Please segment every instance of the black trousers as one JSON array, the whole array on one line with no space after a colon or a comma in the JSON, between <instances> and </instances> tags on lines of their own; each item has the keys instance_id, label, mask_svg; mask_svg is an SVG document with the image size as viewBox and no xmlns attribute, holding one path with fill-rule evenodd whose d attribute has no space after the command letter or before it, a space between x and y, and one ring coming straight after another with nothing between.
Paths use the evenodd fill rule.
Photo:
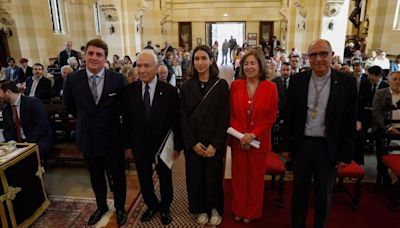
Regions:
<instances>
[{"instance_id":1,"label":"black trousers","mask_svg":"<svg viewBox=\"0 0 400 228\"><path fill-rule=\"evenodd\" d=\"M217 210L221 216L223 213L224 199L223 188L223 157L221 151L216 151L216 156L209 158L205 158L200 156L190 149L190 150L185 151L186 173L187 191L188 194L189 208L190 213L210 213L213 208L217 209Z\"/></svg>"},{"instance_id":2,"label":"black trousers","mask_svg":"<svg viewBox=\"0 0 400 228\"><path fill-rule=\"evenodd\" d=\"M126 187L125 164L124 155L122 151L113 154L109 154L103 157L95 158L89 158L85 157L86 164L87 164L90 175L92 188L94 192L96 199L97 207L102 210L106 210L108 208L106 200L107 200L107 196L106 171L111 175L111 180L113 183L114 205L117 211L125 211L124 207L126 198Z\"/></svg>"},{"instance_id":3,"label":"black trousers","mask_svg":"<svg viewBox=\"0 0 400 228\"><path fill-rule=\"evenodd\" d=\"M160 203L155 193L152 175L153 177L152 160L141 160L136 162L136 166L140 185L144 201L148 208L154 210L169 211L172 201L173 197L172 174L171 170L169 169L161 159L158 159L158 163L156 166L156 171L159 178L160 183L160 187L161 201Z\"/></svg>"},{"instance_id":4,"label":"black trousers","mask_svg":"<svg viewBox=\"0 0 400 228\"><path fill-rule=\"evenodd\" d=\"M326 227L331 203L332 193L336 177L337 171L335 167L336 164L331 160L328 152L326 139L320 138L305 137L303 144L295 155L293 167L294 181L294 185L292 197L292 227L299 228L307 227L305 226L309 204L309 197L311 178L314 178L314 189L316 202L314 226L317 228Z\"/></svg>"}]
</instances>

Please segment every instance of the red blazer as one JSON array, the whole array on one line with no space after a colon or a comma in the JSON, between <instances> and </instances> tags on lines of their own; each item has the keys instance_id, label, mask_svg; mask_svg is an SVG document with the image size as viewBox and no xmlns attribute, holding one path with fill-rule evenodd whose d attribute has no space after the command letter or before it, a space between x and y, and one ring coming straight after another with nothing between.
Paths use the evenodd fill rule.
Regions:
<instances>
[{"instance_id":1,"label":"red blazer","mask_svg":"<svg viewBox=\"0 0 400 228\"><path fill-rule=\"evenodd\" d=\"M245 80L236 80L232 82L230 91L231 113L230 126L242 133L254 133L259 141L260 139L261 147L258 149L251 147L252 150L258 150L263 152L267 152L271 151L271 129L277 117L278 105L278 95L276 85L268 80L260 81L259 85L255 93L253 100L253 111L251 123L248 125L248 113L250 109L250 99L247 90ZM230 137L230 146L234 149L241 150L240 145L240 141L234 137Z\"/></svg>"}]
</instances>

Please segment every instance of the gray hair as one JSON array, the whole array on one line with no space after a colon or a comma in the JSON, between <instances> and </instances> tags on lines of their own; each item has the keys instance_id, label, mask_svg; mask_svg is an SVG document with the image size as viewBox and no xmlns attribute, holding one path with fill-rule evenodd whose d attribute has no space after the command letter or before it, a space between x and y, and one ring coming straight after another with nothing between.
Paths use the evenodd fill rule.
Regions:
<instances>
[{"instance_id":1,"label":"gray hair","mask_svg":"<svg viewBox=\"0 0 400 228\"><path fill-rule=\"evenodd\" d=\"M162 64L158 66L157 71L161 70L159 69L161 68L165 68L168 72L168 67L164 64Z\"/></svg>"},{"instance_id":2,"label":"gray hair","mask_svg":"<svg viewBox=\"0 0 400 228\"><path fill-rule=\"evenodd\" d=\"M77 61L76 57L72 56L68 58L67 61L68 65L71 65L73 61Z\"/></svg>"},{"instance_id":3,"label":"gray hair","mask_svg":"<svg viewBox=\"0 0 400 228\"><path fill-rule=\"evenodd\" d=\"M71 66L69 65L65 65L61 67L61 71L62 73L64 69L70 69L72 71L73 70Z\"/></svg>"},{"instance_id":4,"label":"gray hair","mask_svg":"<svg viewBox=\"0 0 400 228\"><path fill-rule=\"evenodd\" d=\"M310 45L309 44L308 52L312 46L319 42L323 42L327 45L330 52L334 51L333 50L331 45L329 41L325 39L319 39L312 41Z\"/></svg>"},{"instance_id":5,"label":"gray hair","mask_svg":"<svg viewBox=\"0 0 400 228\"><path fill-rule=\"evenodd\" d=\"M388 80L390 80L392 76L393 75L399 73L400 75L400 71L394 71L390 72L388 76Z\"/></svg>"},{"instance_id":6,"label":"gray hair","mask_svg":"<svg viewBox=\"0 0 400 228\"><path fill-rule=\"evenodd\" d=\"M144 54L148 54L152 56L153 58L153 62L157 67L158 63L158 59L156 55L153 50L149 49L146 49L142 51L138 54L136 59L139 60L142 55Z\"/></svg>"}]
</instances>

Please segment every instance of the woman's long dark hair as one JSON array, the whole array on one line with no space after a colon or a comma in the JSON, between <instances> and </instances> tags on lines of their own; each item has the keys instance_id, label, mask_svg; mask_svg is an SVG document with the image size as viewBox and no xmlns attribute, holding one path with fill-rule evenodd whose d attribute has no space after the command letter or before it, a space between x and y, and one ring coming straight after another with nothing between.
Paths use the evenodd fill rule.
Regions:
<instances>
[{"instance_id":1,"label":"woman's long dark hair","mask_svg":"<svg viewBox=\"0 0 400 228\"><path fill-rule=\"evenodd\" d=\"M201 50L206 52L211 60L213 61L210 67L209 68L209 80L216 79L217 79L219 74L219 70L214 57L212 51L210 47L206 45L198 45L193 51L190 66L188 70L188 77L198 79L199 77L198 73L194 66L194 62L195 54L196 52Z\"/></svg>"}]
</instances>

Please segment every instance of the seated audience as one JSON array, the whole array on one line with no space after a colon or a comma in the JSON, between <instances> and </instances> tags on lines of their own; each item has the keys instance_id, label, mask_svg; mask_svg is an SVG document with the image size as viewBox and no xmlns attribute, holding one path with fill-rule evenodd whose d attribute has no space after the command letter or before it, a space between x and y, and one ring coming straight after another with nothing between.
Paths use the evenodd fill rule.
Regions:
<instances>
[{"instance_id":1,"label":"seated audience","mask_svg":"<svg viewBox=\"0 0 400 228\"><path fill-rule=\"evenodd\" d=\"M5 71L5 78L6 80L10 80L18 82L19 80L18 69L19 69L16 65L15 59L11 57L7 60L8 66Z\"/></svg>"},{"instance_id":2,"label":"seated audience","mask_svg":"<svg viewBox=\"0 0 400 228\"><path fill-rule=\"evenodd\" d=\"M24 58L21 58L19 62L20 62L20 66L21 66L18 71L18 78L19 76L18 82L20 83L24 83L28 77L34 76L33 75L32 67L28 66L28 59Z\"/></svg>"},{"instance_id":3,"label":"seated audience","mask_svg":"<svg viewBox=\"0 0 400 228\"><path fill-rule=\"evenodd\" d=\"M13 140L17 142L23 142L36 143L38 144L41 158L45 160L52 148L53 144L53 140L52 131L47 113L43 104L38 98L34 97L22 96L17 87L14 81L4 80L0 82L0 101L6 103L2 110L4 127L3 134L5 140L8 141Z\"/></svg>"},{"instance_id":4,"label":"seated audience","mask_svg":"<svg viewBox=\"0 0 400 228\"><path fill-rule=\"evenodd\" d=\"M385 119L390 118L387 120L394 121L400 121L400 111L399 107L400 101L400 72L392 72L389 76L389 87L377 91L373 99L372 110L372 129L374 129L376 142L377 173L376 182L377 187L380 187L382 185L387 185L391 184L391 180L388 173L388 169L383 165L382 161L382 157L388 153L388 152L384 145L384 137L386 132L393 134L400 134L400 128L399 123L391 124L387 127L385 123Z\"/></svg>"},{"instance_id":5,"label":"seated audience","mask_svg":"<svg viewBox=\"0 0 400 228\"><path fill-rule=\"evenodd\" d=\"M43 100L50 99L51 95L51 81L45 77L44 76L44 69L43 65L39 63L35 63L32 68L33 68L33 72L34 76L30 77L26 80L26 88L24 92L25 96L33 96L38 97L38 98Z\"/></svg>"}]
</instances>

